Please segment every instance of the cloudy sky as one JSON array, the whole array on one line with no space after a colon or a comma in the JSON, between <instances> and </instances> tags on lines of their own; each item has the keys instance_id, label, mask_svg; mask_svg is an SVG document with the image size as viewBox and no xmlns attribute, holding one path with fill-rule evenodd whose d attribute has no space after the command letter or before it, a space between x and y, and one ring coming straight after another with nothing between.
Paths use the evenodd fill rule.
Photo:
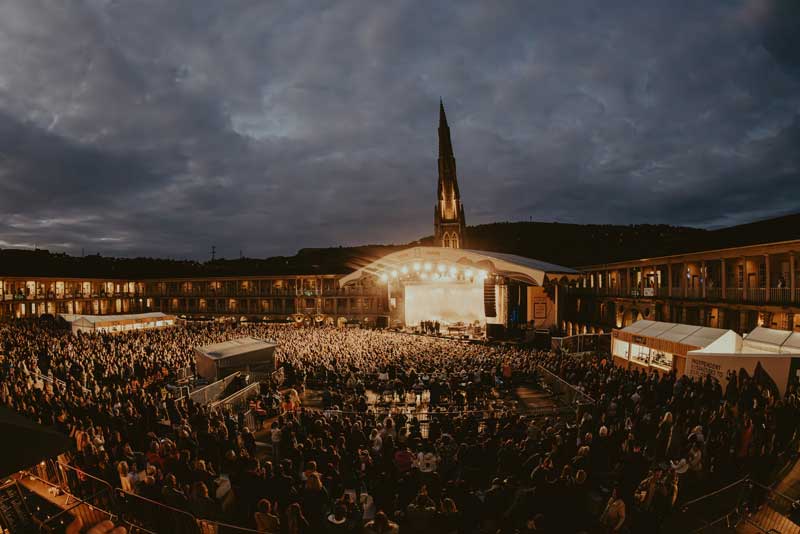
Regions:
<instances>
[{"instance_id":1,"label":"cloudy sky","mask_svg":"<svg viewBox=\"0 0 800 534\"><path fill-rule=\"evenodd\" d=\"M206 258L213 243L221 256L263 256L293 252L302 247L409 241L431 233L435 197L438 99L443 96L452 132L468 224L510 220L634 223L657 222L713 227L800 211L800 11L795 0L602 0L435 2L204 0L5 0L0 3L0 247L35 246L68 252Z\"/></svg>"}]
</instances>

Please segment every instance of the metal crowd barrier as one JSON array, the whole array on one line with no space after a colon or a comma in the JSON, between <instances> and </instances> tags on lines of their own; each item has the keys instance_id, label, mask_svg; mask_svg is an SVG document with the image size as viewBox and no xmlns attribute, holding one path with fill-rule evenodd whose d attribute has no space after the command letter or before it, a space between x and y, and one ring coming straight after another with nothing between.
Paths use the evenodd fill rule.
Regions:
<instances>
[{"instance_id":1,"label":"metal crowd barrier","mask_svg":"<svg viewBox=\"0 0 800 534\"><path fill-rule=\"evenodd\" d=\"M212 403L218 400L218 398L225 390L230 383L239 376L240 372L236 372L224 378L206 386L197 389L189 393L188 398L197 404L204 405ZM182 397L177 400L182 400L187 397Z\"/></svg>"},{"instance_id":2,"label":"metal crowd barrier","mask_svg":"<svg viewBox=\"0 0 800 534\"><path fill-rule=\"evenodd\" d=\"M234 412L245 411L249 408L249 401L259 395L260 391L260 382L254 382L242 389L223 399L209 403L209 408L220 408L233 410Z\"/></svg>"},{"instance_id":3,"label":"metal crowd barrier","mask_svg":"<svg viewBox=\"0 0 800 534\"><path fill-rule=\"evenodd\" d=\"M65 492L91 502L92 505L106 510L112 510L114 506L114 489L108 482L100 478L94 476L64 462L54 462L56 468L61 482L61 488Z\"/></svg>"},{"instance_id":4,"label":"metal crowd barrier","mask_svg":"<svg viewBox=\"0 0 800 534\"><path fill-rule=\"evenodd\" d=\"M111 487L106 483L91 487L76 488L80 491L74 491L68 486L66 478L61 478L61 472L56 466L56 461L42 462L25 472L26 476L43 484L48 487L48 492L54 492L54 495L65 494L67 498L63 504L66 508L51 516L40 518L39 533L63 532L65 528L77 518L81 520L83 525L92 525L107 519L114 519L114 514L110 512L113 497ZM91 476L84 473L85 477Z\"/></svg>"},{"instance_id":5,"label":"metal crowd barrier","mask_svg":"<svg viewBox=\"0 0 800 534\"><path fill-rule=\"evenodd\" d=\"M610 352L611 348L611 333L603 333L601 334L579 334L571 336L551 338L551 347L553 350L558 349L568 353L591 352Z\"/></svg>"},{"instance_id":6,"label":"metal crowd barrier","mask_svg":"<svg viewBox=\"0 0 800 534\"><path fill-rule=\"evenodd\" d=\"M42 534L61 532L76 516L80 518L85 527L110 519L117 525L125 526L129 534L257 534L256 530L216 521L199 518L187 511L128 492L113 488L109 483L67 463L56 461L48 461L31 468L27 474L68 497L66 502L69 507L43 521L38 532Z\"/></svg>"},{"instance_id":7,"label":"metal crowd barrier","mask_svg":"<svg viewBox=\"0 0 800 534\"><path fill-rule=\"evenodd\" d=\"M595 400L591 397L546 368L541 365L537 365L537 371L544 385L551 391L553 395L558 397L569 406L579 410L590 407L595 405Z\"/></svg>"}]
</instances>

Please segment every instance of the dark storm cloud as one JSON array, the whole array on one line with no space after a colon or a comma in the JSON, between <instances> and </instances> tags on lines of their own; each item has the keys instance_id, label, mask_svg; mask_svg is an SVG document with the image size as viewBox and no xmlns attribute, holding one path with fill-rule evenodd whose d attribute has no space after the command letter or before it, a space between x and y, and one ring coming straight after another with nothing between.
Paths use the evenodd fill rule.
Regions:
<instances>
[{"instance_id":1,"label":"dark storm cloud","mask_svg":"<svg viewBox=\"0 0 800 534\"><path fill-rule=\"evenodd\" d=\"M37 246L60 250L204 258L213 243L225 256L288 253L307 246L409 241L430 233L435 192L437 99L445 97L469 223L519 219L628 223L653 221L708 226L731 224L797 210L800 187L800 75L798 11L791 0L484 2L263 2L259 0L81 1L9 0L0 9L0 246Z\"/></svg>"}]
</instances>

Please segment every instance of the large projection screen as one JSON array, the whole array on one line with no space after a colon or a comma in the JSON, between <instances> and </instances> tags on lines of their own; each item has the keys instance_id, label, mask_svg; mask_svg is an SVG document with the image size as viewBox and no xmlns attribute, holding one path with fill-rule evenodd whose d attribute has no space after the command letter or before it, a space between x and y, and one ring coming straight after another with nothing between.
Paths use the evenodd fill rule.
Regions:
<instances>
[{"instance_id":1,"label":"large projection screen","mask_svg":"<svg viewBox=\"0 0 800 534\"><path fill-rule=\"evenodd\" d=\"M405 284L405 317L406 325L411 326L419 325L421 321L438 321L444 324L485 322L482 285L465 282L428 282L430 283Z\"/></svg>"}]
</instances>

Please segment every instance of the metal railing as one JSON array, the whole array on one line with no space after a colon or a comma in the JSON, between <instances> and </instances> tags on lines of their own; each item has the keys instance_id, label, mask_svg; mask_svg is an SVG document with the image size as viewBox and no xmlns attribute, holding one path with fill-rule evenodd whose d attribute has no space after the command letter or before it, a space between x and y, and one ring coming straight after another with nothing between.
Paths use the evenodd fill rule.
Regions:
<instances>
[{"instance_id":1,"label":"metal railing","mask_svg":"<svg viewBox=\"0 0 800 534\"><path fill-rule=\"evenodd\" d=\"M144 497L118 489L115 494L120 517L129 524L142 528L149 532L184 534L200 534L200 527L196 518L188 512L159 502L153 501Z\"/></svg>"},{"instance_id":2,"label":"metal railing","mask_svg":"<svg viewBox=\"0 0 800 534\"><path fill-rule=\"evenodd\" d=\"M245 411L248 409L250 400L257 397L260 391L260 382L254 382L242 389L223 399L209 403L209 407L213 409L218 409L231 410L234 412Z\"/></svg>"},{"instance_id":3,"label":"metal railing","mask_svg":"<svg viewBox=\"0 0 800 534\"><path fill-rule=\"evenodd\" d=\"M202 519L199 519L198 522L201 534L226 534L249 533L257 534L259 531L248 528L242 527L220 522Z\"/></svg>"},{"instance_id":4,"label":"metal railing","mask_svg":"<svg viewBox=\"0 0 800 534\"><path fill-rule=\"evenodd\" d=\"M559 349L565 352L572 353L577 353L589 351L610 352L611 346L611 334L581 334L570 336L551 338L551 349Z\"/></svg>"},{"instance_id":5,"label":"metal railing","mask_svg":"<svg viewBox=\"0 0 800 534\"><path fill-rule=\"evenodd\" d=\"M757 531L766 534L777 533L786 523L786 516L798 509L800 502L784 494L757 482L748 477L744 477L718 489L678 505L677 509L665 519L661 530L665 532L683 532L701 534L736 531L738 527L748 526Z\"/></svg>"},{"instance_id":6,"label":"metal railing","mask_svg":"<svg viewBox=\"0 0 800 534\"><path fill-rule=\"evenodd\" d=\"M101 484L72 484L61 468L62 464L56 461L50 460L38 464L25 471L25 475L48 487L50 492L56 495L63 494L67 496L63 504L67 508L62 508L59 512L45 518L40 518L39 533L60 532L76 518L80 519L83 525L92 525L113 517L113 490L109 484L92 476L82 472L81 478L85 481L97 480Z\"/></svg>"},{"instance_id":7,"label":"metal railing","mask_svg":"<svg viewBox=\"0 0 800 534\"><path fill-rule=\"evenodd\" d=\"M69 496L66 509L42 522L40 533L61 532L75 517L79 517L85 526L93 525L107 519L126 527L129 534L222 534L257 533L253 529L197 517L188 511L143 497L134 493L112 488L110 484L74 466L59 461L51 461L38 464L28 471L29 475Z\"/></svg>"},{"instance_id":8,"label":"metal railing","mask_svg":"<svg viewBox=\"0 0 800 534\"><path fill-rule=\"evenodd\" d=\"M225 390L229 384L239 376L240 372L236 372L224 378L206 386L197 389L189 393L188 398L197 404L204 405L217 401L219 397ZM183 396L177 400L184 400Z\"/></svg>"},{"instance_id":9,"label":"metal railing","mask_svg":"<svg viewBox=\"0 0 800 534\"><path fill-rule=\"evenodd\" d=\"M577 411L589 408L595 405L595 400L590 396L541 365L537 365L537 372L541 380L546 387L556 397L563 403Z\"/></svg>"},{"instance_id":10,"label":"metal railing","mask_svg":"<svg viewBox=\"0 0 800 534\"><path fill-rule=\"evenodd\" d=\"M746 303L757 304L773 303L778 304L791 304L800 303L800 288L790 289L792 288L762 287L749 288L737 287L727 287L723 290L720 286L702 288L702 285L698 287L616 288L607 288L571 287L567 288L567 293L577 295L590 295L628 298L651 298L660 297L676 299L704 300L714 302Z\"/></svg>"},{"instance_id":11,"label":"metal railing","mask_svg":"<svg viewBox=\"0 0 800 534\"><path fill-rule=\"evenodd\" d=\"M770 288L769 293L769 299L770 303L781 304L787 304L792 302L792 290L789 288Z\"/></svg>"},{"instance_id":12,"label":"metal railing","mask_svg":"<svg viewBox=\"0 0 800 534\"><path fill-rule=\"evenodd\" d=\"M766 296L767 292L765 288L748 288L745 293L745 300L749 303L753 303L762 304L766 302Z\"/></svg>"},{"instance_id":13,"label":"metal railing","mask_svg":"<svg viewBox=\"0 0 800 534\"><path fill-rule=\"evenodd\" d=\"M91 502L92 505L106 510L112 510L114 507L114 489L108 482L73 466L63 462L53 462L56 469L62 491Z\"/></svg>"}]
</instances>

